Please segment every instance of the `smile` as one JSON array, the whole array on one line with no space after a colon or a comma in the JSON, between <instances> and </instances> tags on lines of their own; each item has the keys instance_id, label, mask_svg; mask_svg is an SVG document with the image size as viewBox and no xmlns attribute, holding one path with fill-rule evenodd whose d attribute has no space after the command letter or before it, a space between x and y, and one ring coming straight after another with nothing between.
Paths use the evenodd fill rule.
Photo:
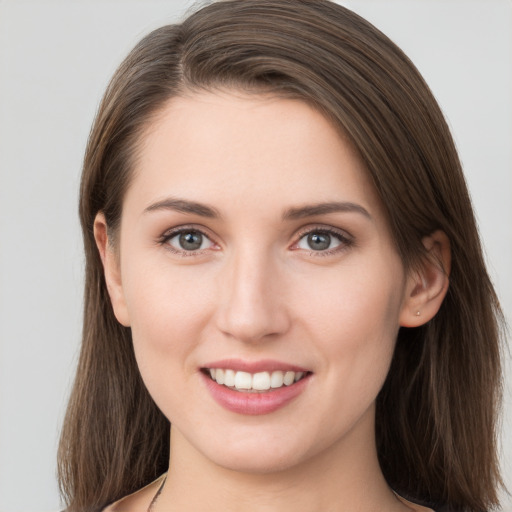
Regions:
<instances>
[{"instance_id":1,"label":"smile","mask_svg":"<svg viewBox=\"0 0 512 512\"><path fill-rule=\"evenodd\" d=\"M312 380L313 372L306 368L281 361L270 359L251 361L230 358L207 363L200 368L200 374L211 397L223 408L231 412L244 415L263 415L272 413L286 406L300 397L310 386Z\"/></svg>"},{"instance_id":2,"label":"smile","mask_svg":"<svg viewBox=\"0 0 512 512\"><path fill-rule=\"evenodd\" d=\"M266 371L251 373L243 371L236 371L231 369L215 368L207 368L206 370L210 376L217 384L225 386L233 390L254 393L272 390L276 390L285 386L290 386L304 378L309 372L277 370L272 372Z\"/></svg>"}]
</instances>

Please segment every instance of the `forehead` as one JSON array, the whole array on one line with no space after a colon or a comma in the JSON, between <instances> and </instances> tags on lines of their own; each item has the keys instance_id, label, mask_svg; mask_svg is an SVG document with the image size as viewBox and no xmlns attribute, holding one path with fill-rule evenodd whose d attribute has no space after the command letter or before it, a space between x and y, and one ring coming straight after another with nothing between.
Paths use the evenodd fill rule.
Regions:
<instances>
[{"instance_id":1,"label":"forehead","mask_svg":"<svg viewBox=\"0 0 512 512\"><path fill-rule=\"evenodd\" d=\"M166 196L176 196L225 206L239 202L248 207L252 204L261 208L279 206L279 203L309 203L317 201L352 200L372 209L378 206L376 193L365 168L356 151L342 132L313 107L302 101L260 94L248 94L236 91L197 92L168 101L143 134L141 149L136 162L134 179L127 195L126 201L137 200L141 207Z\"/></svg>"}]
</instances>

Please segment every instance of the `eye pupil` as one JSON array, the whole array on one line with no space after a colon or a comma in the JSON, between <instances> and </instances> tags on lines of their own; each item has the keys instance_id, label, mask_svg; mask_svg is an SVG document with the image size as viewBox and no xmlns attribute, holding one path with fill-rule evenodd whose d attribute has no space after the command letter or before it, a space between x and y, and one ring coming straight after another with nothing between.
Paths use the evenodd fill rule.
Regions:
<instances>
[{"instance_id":1,"label":"eye pupil","mask_svg":"<svg viewBox=\"0 0 512 512\"><path fill-rule=\"evenodd\" d=\"M330 235L321 233L310 233L307 238L307 241L310 248L314 250L324 250L329 248L331 241Z\"/></svg>"},{"instance_id":2,"label":"eye pupil","mask_svg":"<svg viewBox=\"0 0 512 512\"><path fill-rule=\"evenodd\" d=\"M202 234L194 231L184 233L180 234L179 239L179 243L181 248L185 250L196 250L200 248L202 244L203 238Z\"/></svg>"}]
</instances>

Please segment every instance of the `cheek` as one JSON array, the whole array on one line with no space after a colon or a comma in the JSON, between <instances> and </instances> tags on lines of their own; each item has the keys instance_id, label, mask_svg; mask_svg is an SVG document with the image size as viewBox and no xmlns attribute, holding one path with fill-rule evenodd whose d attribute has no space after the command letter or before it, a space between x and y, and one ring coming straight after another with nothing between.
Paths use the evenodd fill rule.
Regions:
<instances>
[{"instance_id":1,"label":"cheek","mask_svg":"<svg viewBox=\"0 0 512 512\"><path fill-rule=\"evenodd\" d=\"M303 281L301 290L296 291L302 313L298 316L311 319L317 332L328 331L339 332L340 337L345 338L347 334L355 340L373 331L376 335L391 330L396 331L399 324L399 318L404 292L404 277L399 264L391 265L381 265L369 262L363 265L348 265L323 276L315 275L311 281Z\"/></svg>"},{"instance_id":2,"label":"cheek","mask_svg":"<svg viewBox=\"0 0 512 512\"><path fill-rule=\"evenodd\" d=\"M175 415L189 408L190 392L191 385L197 377L197 348L204 340L204 327L207 323L212 309L211 291L203 285L197 286L197 280L185 271L170 272L168 267L153 265L131 272L132 279L126 283L126 296L130 315L133 344L138 367L145 385L156 404L172 424L180 418Z\"/></svg>"},{"instance_id":3,"label":"cheek","mask_svg":"<svg viewBox=\"0 0 512 512\"><path fill-rule=\"evenodd\" d=\"M185 268L177 270L166 264L140 264L136 261L128 260L126 267L126 279L123 285L130 318L134 348L139 367L144 379L156 380L159 376L169 380L174 368L192 373L197 369L190 356L201 341L201 334L211 315L214 303L211 282L204 279Z\"/></svg>"},{"instance_id":4,"label":"cheek","mask_svg":"<svg viewBox=\"0 0 512 512\"><path fill-rule=\"evenodd\" d=\"M323 282L315 282L314 292L303 298L301 308L310 337L317 340L317 347L324 364L328 369L328 378L337 383L351 389L357 394L368 392L368 387L376 388L372 391L377 393L386 376L391 360L399 327L399 319L403 297L403 273L399 264L382 266L377 263L347 268Z\"/></svg>"}]
</instances>

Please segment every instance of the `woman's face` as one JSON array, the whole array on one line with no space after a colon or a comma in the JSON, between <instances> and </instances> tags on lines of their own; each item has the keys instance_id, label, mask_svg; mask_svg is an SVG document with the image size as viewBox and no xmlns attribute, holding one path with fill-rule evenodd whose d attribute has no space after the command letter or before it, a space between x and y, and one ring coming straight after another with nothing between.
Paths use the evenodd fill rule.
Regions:
<instances>
[{"instance_id":1,"label":"woman's face","mask_svg":"<svg viewBox=\"0 0 512 512\"><path fill-rule=\"evenodd\" d=\"M392 240L383 209L361 161L351 145L320 113L301 101L227 91L212 93L196 93L171 100L146 132L133 179L125 197L119 239L119 260L111 254L106 273L116 315L123 324L131 326L137 362L150 394L172 424L174 432L196 455L235 470L258 472L288 468L327 453L349 453L374 444L374 402L388 371L397 334L407 303L408 280Z\"/></svg>"}]
</instances>

